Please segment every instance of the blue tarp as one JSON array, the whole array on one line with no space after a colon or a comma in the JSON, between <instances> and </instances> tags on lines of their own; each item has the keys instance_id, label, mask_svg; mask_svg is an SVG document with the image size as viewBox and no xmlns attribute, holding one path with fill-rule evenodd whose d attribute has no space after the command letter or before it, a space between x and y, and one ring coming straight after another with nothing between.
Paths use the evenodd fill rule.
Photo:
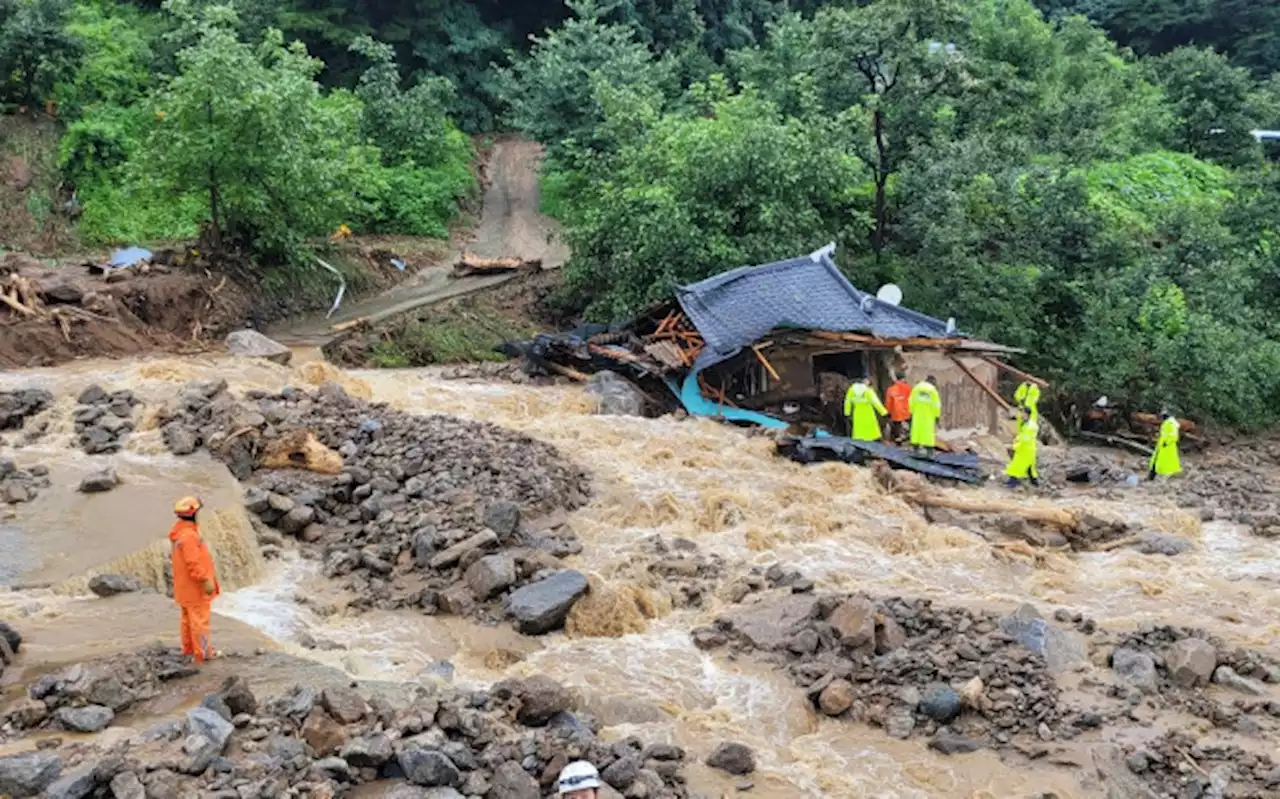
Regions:
<instances>
[{"instance_id":1,"label":"blue tarp","mask_svg":"<svg viewBox=\"0 0 1280 799\"><path fill-rule=\"evenodd\" d=\"M132 266L140 262L150 260L153 255L151 251L141 247L134 246L128 248L116 250L112 254L107 266L110 268L118 268Z\"/></svg>"}]
</instances>

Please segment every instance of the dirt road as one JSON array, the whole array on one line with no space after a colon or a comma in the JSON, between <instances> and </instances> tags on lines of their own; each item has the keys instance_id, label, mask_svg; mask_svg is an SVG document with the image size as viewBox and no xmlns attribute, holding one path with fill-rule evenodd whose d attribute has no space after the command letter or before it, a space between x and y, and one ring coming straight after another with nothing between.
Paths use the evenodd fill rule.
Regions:
<instances>
[{"instance_id":1,"label":"dirt road","mask_svg":"<svg viewBox=\"0 0 1280 799\"><path fill-rule=\"evenodd\" d=\"M495 144L488 160L488 182L485 189L480 223L468 241L462 242L461 247L485 257L518 256L527 259L541 259L544 268L558 268L568 258L568 249L559 239L559 225L541 213L537 170L542 151L539 144L519 139L504 139ZM285 322L267 332L284 344L320 346L335 336L333 325L361 318L377 322L420 307L498 284L510 279L511 275L458 278L449 278L450 266L461 252L454 252L445 260L446 266L427 267L389 292L344 304L331 319L319 315Z\"/></svg>"}]
</instances>

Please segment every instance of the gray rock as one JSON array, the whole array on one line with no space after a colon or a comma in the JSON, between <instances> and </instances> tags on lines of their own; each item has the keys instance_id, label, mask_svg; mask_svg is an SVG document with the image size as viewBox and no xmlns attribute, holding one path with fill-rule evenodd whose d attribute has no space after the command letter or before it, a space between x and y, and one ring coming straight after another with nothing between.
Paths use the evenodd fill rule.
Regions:
<instances>
[{"instance_id":1,"label":"gray rock","mask_svg":"<svg viewBox=\"0 0 1280 799\"><path fill-rule=\"evenodd\" d=\"M602 779L613 787L621 791L627 790L638 777L642 763L635 756L626 756L616 760L600 774Z\"/></svg>"},{"instance_id":2,"label":"gray rock","mask_svg":"<svg viewBox=\"0 0 1280 799\"><path fill-rule=\"evenodd\" d=\"M439 532L431 528L427 528L418 531L415 535L413 543L413 551L415 563L418 568L425 569L430 567L431 560L437 552L442 542Z\"/></svg>"},{"instance_id":3,"label":"gray rock","mask_svg":"<svg viewBox=\"0 0 1280 799\"><path fill-rule=\"evenodd\" d=\"M837 716L848 710L853 704L855 697L854 686L849 681L842 679L837 679L828 684L820 693L818 701L819 707L824 714L830 716Z\"/></svg>"},{"instance_id":4,"label":"gray rock","mask_svg":"<svg viewBox=\"0 0 1280 799\"><path fill-rule=\"evenodd\" d=\"M707 765L736 776L746 775L756 771L756 762L753 750L741 743L729 742L723 742L716 747L706 760Z\"/></svg>"},{"instance_id":5,"label":"gray rock","mask_svg":"<svg viewBox=\"0 0 1280 799\"><path fill-rule=\"evenodd\" d=\"M368 706L363 697L354 689L343 687L333 687L325 690L321 697L321 705L337 722L344 724L353 724L361 720L368 711Z\"/></svg>"},{"instance_id":6,"label":"gray rock","mask_svg":"<svg viewBox=\"0 0 1280 799\"><path fill-rule=\"evenodd\" d=\"M289 348L275 341L256 331L248 329L244 329L231 332L224 341L228 350L234 356L263 358L282 365L287 365L291 360L292 352Z\"/></svg>"},{"instance_id":7,"label":"gray rock","mask_svg":"<svg viewBox=\"0 0 1280 799\"><path fill-rule=\"evenodd\" d=\"M513 502L500 501L491 503L486 507L484 515L484 524L498 535L501 540L508 541L518 533L521 520L521 510L519 505Z\"/></svg>"},{"instance_id":8,"label":"gray rock","mask_svg":"<svg viewBox=\"0 0 1280 799\"><path fill-rule=\"evenodd\" d=\"M456 563L465 555L473 551L498 544L497 534L490 530L484 530L456 544L433 556L430 561L431 568L439 570L451 566Z\"/></svg>"},{"instance_id":9,"label":"gray rock","mask_svg":"<svg viewBox=\"0 0 1280 799\"><path fill-rule=\"evenodd\" d=\"M261 514L269 509L269 493L263 489L255 486L251 486L246 489L244 493L244 506L250 512L256 514Z\"/></svg>"},{"instance_id":10,"label":"gray rock","mask_svg":"<svg viewBox=\"0 0 1280 799\"><path fill-rule=\"evenodd\" d=\"M984 747L981 743L957 733L948 728L942 728L929 743L929 747L945 755L949 755L973 752Z\"/></svg>"},{"instance_id":11,"label":"gray rock","mask_svg":"<svg viewBox=\"0 0 1280 799\"><path fill-rule=\"evenodd\" d=\"M1172 557L1180 554L1191 548L1191 542L1173 535L1151 531L1142 534L1138 547L1139 551L1145 554L1158 554Z\"/></svg>"},{"instance_id":12,"label":"gray rock","mask_svg":"<svg viewBox=\"0 0 1280 799\"><path fill-rule=\"evenodd\" d=\"M216 694L212 694L204 697L200 706L213 711L225 720L231 722L234 715L225 701L222 697Z\"/></svg>"},{"instance_id":13,"label":"gray rock","mask_svg":"<svg viewBox=\"0 0 1280 799\"><path fill-rule=\"evenodd\" d=\"M305 505L295 507L283 515L278 524L279 528L285 533L292 535L297 535L313 522L316 516L315 509Z\"/></svg>"},{"instance_id":14,"label":"gray rock","mask_svg":"<svg viewBox=\"0 0 1280 799\"><path fill-rule=\"evenodd\" d=\"M287 762L299 757L309 758L308 746L306 742L298 739L281 735L275 735L267 739L266 750L270 756Z\"/></svg>"},{"instance_id":15,"label":"gray rock","mask_svg":"<svg viewBox=\"0 0 1280 799\"><path fill-rule=\"evenodd\" d=\"M92 384L82 391L77 398L77 404L82 405L94 405L107 402L109 398L108 394L100 385Z\"/></svg>"},{"instance_id":16,"label":"gray rock","mask_svg":"<svg viewBox=\"0 0 1280 799\"><path fill-rule=\"evenodd\" d=\"M625 378L609 370L603 370L593 374L588 381L585 392L596 399L595 413L606 415L618 415L643 416L648 402L647 398L641 390Z\"/></svg>"},{"instance_id":17,"label":"gray rock","mask_svg":"<svg viewBox=\"0 0 1280 799\"><path fill-rule=\"evenodd\" d=\"M472 593L479 601L484 601L499 593L514 583L517 577L514 559L507 554L496 554L480 558L467 569L464 578L470 587Z\"/></svg>"},{"instance_id":18,"label":"gray rock","mask_svg":"<svg viewBox=\"0 0 1280 799\"><path fill-rule=\"evenodd\" d=\"M573 710L573 698L571 693L560 683L544 675L535 675L518 683L517 696L520 701L520 707L517 713L517 721L527 726L543 726L559 713Z\"/></svg>"},{"instance_id":19,"label":"gray rock","mask_svg":"<svg viewBox=\"0 0 1280 799\"><path fill-rule=\"evenodd\" d=\"M1032 604L1024 604L1016 613L1001 620L1001 629L1028 649L1045 658L1046 664L1051 672L1067 671L1085 663L1087 659L1087 649L1081 637L1043 619L1038 610Z\"/></svg>"},{"instance_id":20,"label":"gray rock","mask_svg":"<svg viewBox=\"0 0 1280 799\"><path fill-rule=\"evenodd\" d=\"M43 796L47 799L83 799L91 794L96 786L97 780L97 762L89 762L74 769L62 775L45 789Z\"/></svg>"},{"instance_id":21,"label":"gray rock","mask_svg":"<svg viewBox=\"0 0 1280 799\"><path fill-rule=\"evenodd\" d=\"M60 756L47 752L34 752L0 757L0 796L8 796L14 799L24 799L37 795L56 780L62 773L62 762Z\"/></svg>"},{"instance_id":22,"label":"gray rock","mask_svg":"<svg viewBox=\"0 0 1280 799\"><path fill-rule=\"evenodd\" d=\"M111 467L86 475L80 482L78 490L82 493L100 493L109 491L119 485L120 481L116 471Z\"/></svg>"},{"instance_id":23,"label":"gray rock","mask_svg":"<svg viewBox=\"0 0 1280 799\"><path fill-rule=\"evenodd\" d=\"M910 709L903 706L899 706L890 710L886 715L883 725L886 733L889 737L900 740L905 740L911 735L916 725L915 716Z\"/></svg>"},{"instance_id":24,"label":"gray rock","mask_svg":"<svg viewBox=\"0 0 1280 799\"><path fill-rule=\"evenodd\" d=\"M94 575L89 582L89 590L99 597L105 598L124 593L136 592L142 590L142 583L137 579L117 574Z\"/></svg>"},{"instance_id":25,"label":"gray rock","mask_svg":"<svg viewBox=\"0 0 1280 799\"><path fill-rule=\"evenodd\" d=\"M588 591L589 585L585 576L577 571L567 570L522 587L507 596L507 605L515 621L516 628L523 633L533 635L545 633L561 628L572 606Z\"/></svg>"},{"instance_id":26,"label":"gray rock","mask_svg":"<svg viewBox=\"0 0 1280 799\"><path fill-rule=\"evenodd\" d=\"M66 729L76 732L87 733L94 733L99 732L109 726L114 717L114 711L107 707L99 705L88 705L79 708L67 707L59 708L55 715L56 720Z\"/></svg>"},{"instance_id":27,"label":"gray rock","mask_svg":"<svg viewBox=\"0 0 1280 799\"><path fill-rule=\"evenodd\" d=\"M541 795L538 782L530 775L516 761L506 761L495 770L489 794L489 799L540 799Z\"/></svg>"},{"instance_id":28,"label":"gray rock","mask_svg":"<svg viewBox=\"0 0 1280 799\"><path fill-rule=\"evenodd\" d=\"M839 637L841 645L853 649L873 647L875 643L875 605L865 598L852 598L838 605L827 620L833 631Z\"/></svg>"},{"instance_id":29,"label":"gray rock","mask_svg":"<svg viewBox=\"0 0 1280 799\"><path fill-rule=\"evenodd\" d=\"M15 654L19 652L21 647L22 638L16 629L6 622L0 621L0 638L3 638L8 650Z\"/></svg>"},{"instance_id":30,"label":"gray rock","mask_svg":"<svg viewBox=\"0 0 1280 799\"><path fill-rule=\"evenodd\" d=\"M1217 654L1212 645L1198 638L1187 638L1176 642L1169 648L1165 655L1166 668L1175 685L1182 688L1188 688L1208 682L1212 676L1217 664Z\"/></svg>"},{"instance_id":31,"label":"gray rock","mask_svg":"<svg viewBox=\"0 0 1280 799\"><path fill-rule=\"evenodd\" d=\"M200 439L197 432L177 421L172 421L162 427L162 437L168 450L173 454L181 456L194 453L200 445Z\"/></svg>"},{"instance_id":32,"label":"gray rock","mask_svg":"<svg viewBox=\"0 0 1280 799\"><path fill-rule=\"evenodd\" d=\"M258 702L247 681L240 677L228 677L220 688L219 693L228 707L234 715L247 714L251 715L257 712Z\"/></svg>"},{"instance_id":33,"label":"gray rock","mask_svg":"<svg viewBox=\"0 0 1280 799\"><path fill-rule=\"evenodd\" d=\"M391 760L394 756L393 746L389 738L381 733L357 738L347 742L338 753L349 765L357 767L378 767Z\"/></svg>"},{"instance_id":34,"label":"gray rock","mask_svg":"<svg viewBox=\"0 0 1280 799\"><path fill-rule=\"evenodd\" d=\"M773 600L738 608L724 617L731 628L746 637L755 648L765 650L780 650L788 647L797 625L816 616L819 604L812 595L787 595Z\"/></svg>"},{"instance_id":35,"label":"gray rock","mask_svg":"<svg viewBox=\"0 0 1280 799\"><path fill-rule=\"evenodd\" d=\"M114 799L145 799L146 792L138 777L132 772L122 772L111 779L110 788Z\"/></svg>"},{"instance_id":36,"label":"gray rock","mask_svg":"<svg viewBox=\"0 0 1280 799\"><path fill-rule=\"evenodd\" d=\"M191 734L186 737L183 743L182 751L187 755L187 760L181 764L180 769L184 774L195 775L204 773L218 756L220 751L218 745L203 735L197 734Z\"/></svg>"},{"instance_id":37,"label":"gray rock","mask_svg":"<svg viewBox=\"0 0 1280 799\"><path fill-rule=\"evenodd\" d=\"M338 757L328 757L315 761L312 765L312 769L322 771L334 776L345 777L350 774L350 767L346 761Z\"/></svg>"},{"instance_id":38,"label":"gray rock","mask_svg":"<svg viewBox=\"0 0 1280 799\"><path fill-rule=\"evenodd\" d=\"M1223 665L1217 667L1212 676L1212 681L1216 684L1239 692L1257 696L1265 696L1268 692L1265 686L1255 680L1242 676L1228 666Z\"/></svg>"},{"instance_id":39,"label":"gray rock","mask_svg":"<svg viewBox=\"0 0 1280 799\"><path fill-rule=\"evenodd\" d=\"M229 720L225 719L216 712L204 707L197 707L188 711L186 718L188 735L201 735L216 746L219 754L224 750L231 735L234 731L234 727Z\"/></svg>"},{"instance_id":40,"label":"gray rock","mask_svg":"<svg viewBox=\"0 0 1280 799\"><path fill-rule=\"evenodd\" d=\"M1158 692L1158 675L1153 658L1145 653L1127 648L1119 648L1112 654L1112 668L1128 683L1146 694L1154 694Z\"/></svg>"},{"instance_id":41,"label":"gray rock","mask_svg":"<svg viewBox=\"0 0 1280 799\"><path fill-rule=\"evenodd\" d=\"M962 700L959 694L948 685L941 683L933 683L926 687L922 694L918 708L919 712L932 719L941 723L946 723L952 720L961 712Z\"/></svg>"},{"instance_id":42,"label":"gray rock","mask_svg":"<svg viewBox=\"0 0 1280 799\"><path fill-rule=\"evenodd\" d=\"M438 750L409 748L401 752L398 758L398 764L408 780L415 784L429 787L444 786L456 786L461 784L462 778L459 769L447 756Z\"/></svg>"}]
</instances>

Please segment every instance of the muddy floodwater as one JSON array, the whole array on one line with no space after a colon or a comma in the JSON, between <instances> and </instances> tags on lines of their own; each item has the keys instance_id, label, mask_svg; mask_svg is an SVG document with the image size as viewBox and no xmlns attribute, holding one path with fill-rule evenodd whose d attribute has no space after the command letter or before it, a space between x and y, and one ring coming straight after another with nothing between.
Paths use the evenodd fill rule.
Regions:
<instances>
[{"instance_id":1,"label":"muddy floodwater","mask_svg":"<svg viewBox=\"0 0 1280 799\"><path fill-rule=\"evenodd\" d=\"M700 609L658 613L622 637L556 634L537 639L455 618L429 617L407 611L327 615L317 609L343 601L311 562L291 551L264 561L240 502L240 489L225 467L202 454L180 459L169 455L145 420L120 454L91 458L71 448L74 396L87 385L131 389L149 406L159 405L190 379L226 379L235 391L312 385L325 378L343 380L350 393L417 414L447 413L509 427L553 444L592 475L592 501L567 517L584 550L568 561L609 591L647 595L653 607L663 608L663 585L635 567L640 542L650 535L687 539L723 558L731 572L778 563L800 570L824 589L910 596L1005 611L1031 601L1047 612L1064 607L1120 629L1148 621L1208 628L1224 639L1274 654L1280 570L1267 542L1226 523L1191 524L1164 497L1147 497L1140 488L1110 507L1152 528L1195 538L1193 548L1176 558L1152 557L1127 550L1026 559L994 557L990 544L967 530L927 523L917 509L885 493L868 470L839 463L803 467L776 457L770 439L707 421L593 416L582 390L443 380L427 371L339 372L314 360L295 368L213 358L81 364L0 375L0 388L45 387L58 397L47 436L14 452L20 466L48 465L52 482L33 503L11 507L0 521L0 585L21 586L0 595L0 617L15 619L27 636L27 672L177 634L177 614L160 595L137 595L109 605L83 595L86 572L119 571L153 581L162 573L173 498L198 492L210 510L205 523L226 592L216 603L215 635L222 647L273 647L336 667L360 679L415 680L434 673L464 684L543 672L575 688L612 737L636 733L685 746L699 762L722 739L754 746L761 764L751 795L763 797L1012 797L1054 792L1059 797L1093 796L1071 770L1049 763L1013 768L989 750L953 759L933 753L918 740L892 741L880 729L819 717L803 693L780 670L695 648L688 631L715 619L728 603L716 597ZM121 487L101 496L76 493L80 478L108 459L121 476ZM701 766L690 767L690 788L709 796L734 795L734 782ZM1100 502L1081 492L1080 507Z\"/></svg>"}]
</instances>

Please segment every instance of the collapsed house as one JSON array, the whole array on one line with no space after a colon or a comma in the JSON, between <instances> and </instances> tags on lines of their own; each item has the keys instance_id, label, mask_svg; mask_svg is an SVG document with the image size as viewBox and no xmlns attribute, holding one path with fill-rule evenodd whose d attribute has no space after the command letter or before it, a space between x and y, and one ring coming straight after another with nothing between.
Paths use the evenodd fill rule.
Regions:
<instances>
[{"instance_id":1,"label":"collapsed house","mask_svg":"<svg viewBox=\"0 0 1280 799\"><path fill-rule=\"evenodd\" d=\"M943 402L941 430L977 434L996 431L1011 408L997 390L1001 373L1047 385L998 359L1021 350L971 338L957 330L953 319L945 322L880 299L853 286L832 262L833 245L811 254L764 265L739 268L675 290L675 295L624 325L589 327L505 346L504 353L523 355L527 369L549 371L585 380L588 372L608 370L627 375L645 391L658 411L682 407L691 414L780 429L848 431L843 416L843 398L853 377L866 374L883 397L895 372L905 373L912 383L935 375Z\"/></svg>"}]
</instances>

